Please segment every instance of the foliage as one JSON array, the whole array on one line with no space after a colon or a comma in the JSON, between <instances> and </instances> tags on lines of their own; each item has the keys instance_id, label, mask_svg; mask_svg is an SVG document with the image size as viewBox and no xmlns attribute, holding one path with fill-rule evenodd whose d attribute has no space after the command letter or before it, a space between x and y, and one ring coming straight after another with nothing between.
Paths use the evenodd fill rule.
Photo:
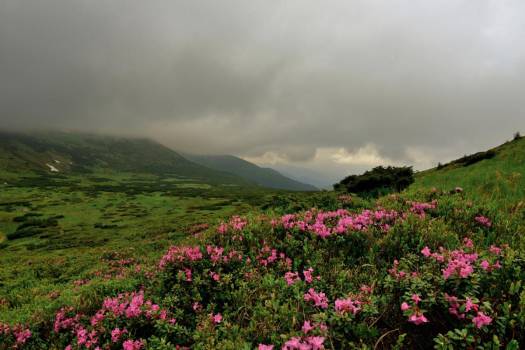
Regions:
<instances>
[{"instance_id":1,"label":"foliage","mask_svg":"<svg viewBox=\"0 0 525 350\"><path fill-rule=\"evenodd\" d=\"M206 225L187 232L204 232L168 248L154 265L144 264L110 253L102 257L113 267L126 266L125 284L105 287L94 280L75 281L91 300L88 304L53 305L53 314L32 322L6 324L0 339L5 344L31 349L49 348L172 349L188 347L200 349L238 349L409 348L518 348L525 340L525 314L523 309L525 258L521 236L515 234L523 228L523 216L491 210L481 203L471 203L462 192L433 190L383 197L375 201L360 201L356 198L346 197L326 201L327 207L280 214L254 209L241 216L235 215L209 230ZM348 207L333 210L333 203Z\"/></svg>"},{"instance_id":2,"label":"foliage","mask_svg":"<svg viewBox=\"0 0 525 350\"><path fill-rule=\"evenodd\" d=\"M248 349L519 349L525 342L525 207L523 203L523 139L500 146L495 156L465 167L445 168L420 174L408 190L374 199L336 192L293 193L215 185L151 175L96 173L86 176L20 176L1 186L0 212L0 349ZM27 229L37 233L14 238L13 233Z\"/></svg>"},{"instance_id":3,"label":"foliage","mask_svg":"<svg viewBox=\"0 0 525 350\"><path fill-rule=\"evenodd\" d=\"M406 188L412 183L414 182L412 167L397 167L387 166L389 167L378 166L360 175L351 175L341 180L338 184L334 185L334 190L343 190L349 193L355 193L364 196L370 196L375 197L393 192L398 192Z\"/></svg>"},{"instance_id":4,"label":"foliage","mask_svg":"<svg viewBox=\"0 0 525 350\"><path fill-rule=\"evenodd\" d=\"M452 190L458 187L464 190L464 195L475 202L484 202L487 206L506 211L519 210L525 197L525 137L505 143L491 150L496 156L468 166L445 166L440 169L432 169L415 174L415 183L409 187L409 191L414 193L423 189L435 188L439 190Z\"/></svg>"}]
</instances>

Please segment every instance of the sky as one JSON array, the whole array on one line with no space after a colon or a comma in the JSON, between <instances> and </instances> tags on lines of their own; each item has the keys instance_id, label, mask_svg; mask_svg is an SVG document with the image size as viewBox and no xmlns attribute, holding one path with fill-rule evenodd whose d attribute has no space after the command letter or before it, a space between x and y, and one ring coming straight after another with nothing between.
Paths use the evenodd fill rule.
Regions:
<instances>
[{"instance_id":1,"label":"sky","mask_svg":"<svg viewBox=\"0 0 525 350\"><path fill-rule=\"evenodd\" d=\"M322 1L170 0L0 0L0 129L63 129L151 137L171 147L185 152L236 155L259 164L300 173L311 172L330 180L361 171L377 165L411 165L419 170L505 142L517 131L525 132L525 2L520 0L418 0L326 0Z\"/></svg>"}]
</instances>

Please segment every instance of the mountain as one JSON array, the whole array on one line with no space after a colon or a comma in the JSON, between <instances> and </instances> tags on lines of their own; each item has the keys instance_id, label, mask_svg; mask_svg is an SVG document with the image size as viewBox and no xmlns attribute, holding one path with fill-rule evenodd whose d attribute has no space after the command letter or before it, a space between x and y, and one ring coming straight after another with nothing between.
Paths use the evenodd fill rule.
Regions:
<instances>
[{"instance_id":1,"label":"mountain","mask_svg":"<svg viewBox=\"0 0 525 350\"><path fill-rule=\"evenodd\" d=\"M298 191L314 191L319 190L314 186L303 183L287 177L273 169L260 167L254 164L237 157L229 155L200 155L184 154L184 156L194 162L213 169L230 172L248 181L253 182L261 186L270 188L291 190Z\"/></svg>"},{"instance_id":2,"label":"mountain","mask_svg":"<svg viewBox=\"0 0 525 350\"><path fill-rule=\"evenodd\" d=\"M466 195L471 195L475 198L496 200L511 204L521 201L525 198L525 137L516 136L513 140L491 149L463 157L438 167L417 173L415 182L409 189L415 190L434 187L438 189L448 190L458 187L464 188Z\"/></svg>"},{"instance_id":3,"label":"mountain","mask_svg":"<svg viewBox=\"0 0 525 350\"><path fill-rule=\"evenodd\" d=\"M20 173L26 172L47 173L88 173L103 171L141 173L188 178L208 183L221 183L243 185L255 185L239 177L227 172L220 171L200 165L188 160L176 152L152 140L141 138L129 138L81 133L55 132L22 133L0 132L0 168L1 172Z\"/></svg>"},{"instance_id":4,"label":"mountain","mask_svg":"<svg viewBox=\"0 0 525 350\"><path fill-rule=\"evenodd\" d=\"M340 177L329 173L325 173L307 168L303 167L290 165L286 164L274 164L276 165L271 165L271 167L285 176L300 182L311 184L316 187L322 189L327 189L331 190L334 183L338 182L340 179Z\"/></svg>"}]
</instances>

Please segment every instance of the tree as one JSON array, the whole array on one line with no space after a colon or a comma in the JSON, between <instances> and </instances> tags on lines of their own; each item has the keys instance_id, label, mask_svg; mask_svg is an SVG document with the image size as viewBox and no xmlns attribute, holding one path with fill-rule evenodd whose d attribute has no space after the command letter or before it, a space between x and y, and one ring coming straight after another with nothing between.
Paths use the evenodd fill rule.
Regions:
<instances>
[{"instance_id":1,"label":"tree","mask_svg":"<svg viewBox=\"0 0 525 350\"><path fill-rule=\"evenodd\" d=\"M366 197L376 197L387 193L398 192L404 189L414 182L413 171L412 167L397 167L387 166L389 167L378 166L360 175L351 175L345 178L338 183L334 185L334 189L338 191L344 191L357 194Z\"/></svg>"}]
</instances>

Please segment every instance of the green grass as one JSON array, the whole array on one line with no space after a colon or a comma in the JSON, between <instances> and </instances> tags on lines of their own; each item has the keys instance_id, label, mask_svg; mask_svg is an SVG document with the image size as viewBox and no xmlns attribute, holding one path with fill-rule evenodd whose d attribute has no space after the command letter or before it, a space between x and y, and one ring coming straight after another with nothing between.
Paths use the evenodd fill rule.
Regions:
<instances>
[{"instance_id":1,"label":"green grass","mask_svg":"<svg viewBox=\"0 0 525 350\"><path fill-rule=\"evenodd\" d=\"M486 202L495 202L504 207L510 207L522 201L525 197L525 138L521 138L502 145L493 149L496 153L495 158L483 160L468 166L447 165L441 169L434 168L417 174L415 183L410 187L409 191L416 191L421 189L434 187L441 190L451 190L457 186L462 187L473 200L482 200Z\"/></svg>"},{"instance_id":2,"label":"green grass","mask_svg":"<svg viewBox=\"0 0 525 350\"><path fill-rule=\"evenodd\" d=\"M7 186L4 178L0 184L1 197L0 202L0 321L24 322L63 304L81 305L87 293L93 299L90 293L103 294L110 290L125 290L134 284L134 280L97 278L97 273L110 271L111 267L103 257L116 253L121 259L134 259L146 265L157 260L159 255L170 245L178 242L186 237L192 226L202 223L214 224L235 213L243 213L253 209L273 193L259 188L242 188L193 183L189 180L160 176L125 173L100 172L88 175L49 176L25 175L10 178ZM21 238L9 239L23 223L38 225L29 227L29 234ZM89 285L78 287L73 282L85 278L91 279ZM58 217L56 225L46 225L41 223L52 217Z\"/></svg>"}]
</instances>

